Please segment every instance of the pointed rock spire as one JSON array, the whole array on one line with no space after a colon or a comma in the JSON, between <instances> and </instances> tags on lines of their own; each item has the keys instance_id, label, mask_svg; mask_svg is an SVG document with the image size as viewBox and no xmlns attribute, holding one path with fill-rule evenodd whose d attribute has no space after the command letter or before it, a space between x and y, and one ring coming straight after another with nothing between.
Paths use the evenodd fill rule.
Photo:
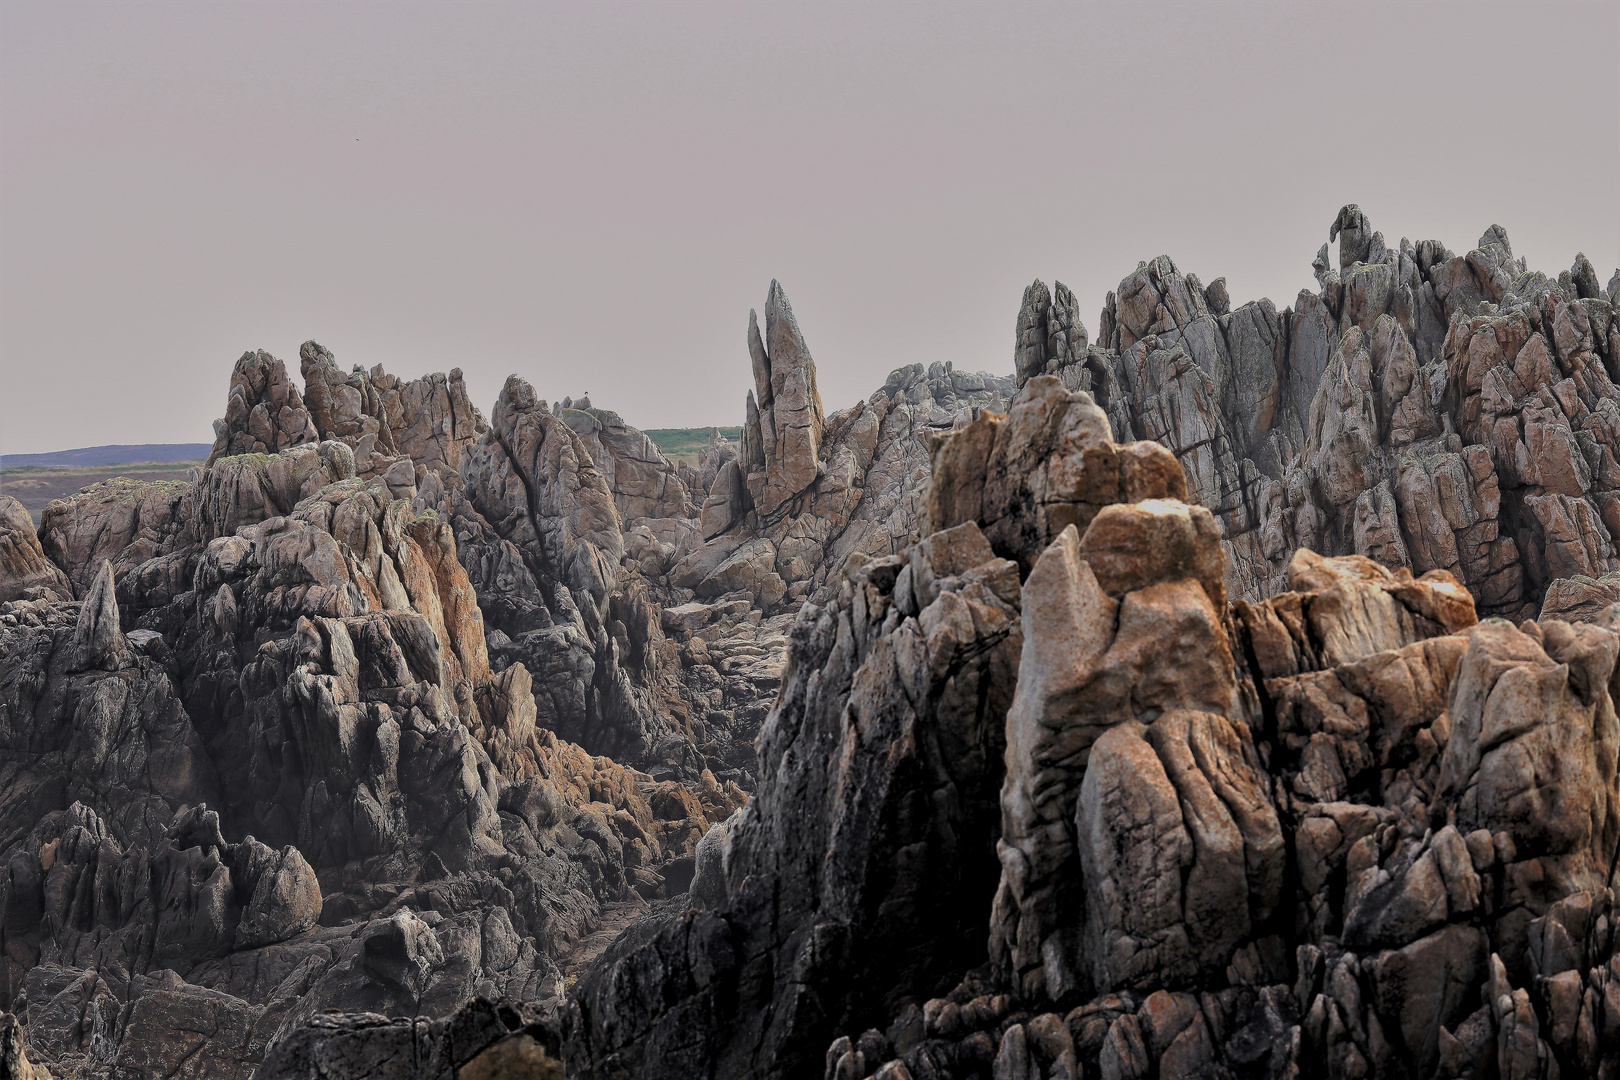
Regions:
<instances>
[{"instance_id":1,"label":"pointed rock spire","mask_svg":"<svg viewBox=\"0 0 1620 1080\"><path fill-rule=\"evenodd\" d=\"M1037 279L1025 290L1016 325L1014 368L1015 376L1020 387L1034 376L1045 372L1047 336L1045 331L1046 313L1050 303L1050 294L1043 281Z\"/></svg>"},{"instance_id":2,"label":"pointed rock spire","mask_svg":"<svg viewBox=\"0 0 1620 1080\"><path fill-rule=\"evenodd\" d=\"M115 595L115 584L110 561L104 560L81 607L74 634L74 667L79 670L103 670L112 671L127 667L133 662L129 646L120 626L120 617Z\"/></svg>"},{"instance_id":3,"label":"pointed rock spire","mask_svg":"<svg viewBox=\"0 0 1620 1080\"><path fill-rule=\"evenodd\" d=\"M1015 376L1020 387L1037 374L1052 374L1084 360L1089 342L1088 332L1079 315L1078 303L1071 290L1059 281L1050 292L1039 278L1025 290L1017 321L1014 362Z\"/></svg>"},{"instance_id":4,"label":"pointed rock spire","mask_svg":"<svg viewBox=\"0 0 1620 1080\"><path fill-rule=\"evenodd\" d=\"M819 474L819 450L825 424L822 404L816 384L815 366L784 291L773 279L765 307L765 332L760 334L757 313L750 311L748 340L758 399L751 395L743 459L749 471L746 481L754 503L762 514L773 515L786 501L809 488Z\"/></svg>"}]
</instances>

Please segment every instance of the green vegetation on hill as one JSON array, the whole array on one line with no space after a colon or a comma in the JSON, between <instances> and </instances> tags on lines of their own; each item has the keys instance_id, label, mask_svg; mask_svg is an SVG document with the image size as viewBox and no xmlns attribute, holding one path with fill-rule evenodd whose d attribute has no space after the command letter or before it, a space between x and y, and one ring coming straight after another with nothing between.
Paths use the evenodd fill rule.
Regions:
<instances>
[{"instance_id":1,"label":"green vegetation on hill","mask_svg":"<svg viewBox=\"0 0 1620 1080\"><path fill-rule=\"evenodd\" d=\"M689 464L695 466L699 457L708 448L711 426L675 429L645 429L646 433L665 456L673 462L684 460ZM740 439L741 427L719 427L719 431L725 438L735 443Z\"/></svg>"},{"instance_id":2,"label":"green vegetation on hill","mask_svg":"<svg viewBox=\"0 0 1620 1080\"><path fill-rule=\"evenodd\" d=\"M118 477L146 481L184 481L191 467L203 465L204 459L169 462L146 462L91 466L25 466L0 468L0 494L16 498L30 514L37 528L43 510L51 501L71 495L90 485Z\"/></svg>"}]
</instances>

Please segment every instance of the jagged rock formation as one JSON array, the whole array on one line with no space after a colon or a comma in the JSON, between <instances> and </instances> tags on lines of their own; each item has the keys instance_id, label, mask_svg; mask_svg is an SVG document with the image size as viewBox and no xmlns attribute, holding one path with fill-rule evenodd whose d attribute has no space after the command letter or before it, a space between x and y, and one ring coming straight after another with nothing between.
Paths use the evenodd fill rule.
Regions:
<instances>
[{"instance_id":1,"label":"jagged rock formation","mask_svg":"<svg viewBox=\"0 0 1620 1080\"><path fill-rule=\"evenodd\" d=\"M263 1077L300 1078L339 1075L377 1075L380 1069L401 1080L441 1080L452 1077L468 1080L563 1080L555 1030L542 1019L526 1018L509 1004L496 1005L480 997L442 1021L392 1019L376 1014L322 1015L277 1044L259 1072Z\"/></svg>"},{"instance_id":2,"label":"jagged rock formation","mask_svg":"<svg viewBox=\"0 0 1620 1080\"><path fill-rule=\"evenodd\" d=\"M685 886L698 839L742 802L742 791L695 769L691 786L656 779L585 751L539 724L531 673L513 658L492 671L480 602L458 552L456 528L491 530L460 497L469 441L404 438L411 425L389 427L394 448L425 447L404 476L379 458L366 417L392 416L386 392L381 413L362 411L358 429L268 454L223 455L174 491L116 482L50 507L43 532L65 571L38 588L27 535L9 528L6 588L17 597L0 605L0 855L8 869L0 885L0 1008L23 1017L31 1066L138 1076L250 1074L273 1039L327 1009L446 1015L479 996L554 1009L563 988L558 960L594 931L610 905L640 904ZM564 566L609 653L618 647L601 621L624 592L611 590L620 550L610 494L598 486L610 528L602 560ZM542 568L555 567L542 538L576 540L579 478L537 458L557 498L526 543ZM234 405L274 363L250 356L232 381ZM309 426L340 423L342 398L329 383ZM500 1054L533 1059L532 1047L503 1028ZM376 370L350 390L398 389ZM429 495L464 514L446 517L421 500L417 480ZM275 395L297 404L296 389L277 381Z\"/></svg>"},{"instance_id":3,"label":"jagged rock formation","mask_svg":"<svg viewBox=\"0 0 1620 1080\"><path fill-rule=\"evenodd\" d=\"M750 392L741 458L747 468L744 477L752 502L762 517L772 519L784 502L806 490L819 474L818 463L825 425L814 364L785 294L773 280L765 303L767 345L761 337L755 312L750 312L748 341L758 399Z\"/></svg>"},{"instance_id":4,"label":"jagged rock formation","mask_svg":"<svg viewBox=\"0 0 1620 1080\"><path fill-rule=\"evenodd\" d=\"M273 454L285 449L318 440L318 434L298 388L291 380L283 362L263 350L245 352L237 362L231 379L225 416L214 424L216 439L209 458L209 465L222 457L250 454Z\"/></svg>"},{"instance_id":5,"label":"jagged rock formation","mask_svg":"<svg viewBox=\"0 0 1620 1080\"><path fill-rule=\"evenodd\" d=\"M824 1067L827 1077L1476 1076L1617 1075L1620 1022L1612 879L1620 843L1620 732L1613 703L1620 624L1476 622L1474 600L1448 571L1391 571L1366 558L1294 554L1282 595L1228 603L1225 557L1214 514L1186 500L1186 475L1162 444L1114 444L1105 412L1052 377L1033 377L1006 413L962 426L936 449L927 522L937 531L902 558L851 563L839 601L800 613L785 690L764 731L760 791L748 807L704 840L686 911L668 906L626 935L578 986L568 1015L565 1054L585 1076L801 1075ZM996 732L982 754L934 754L965 732ZM941 550L962 551L975 569L938 573Z\"/></svg>"},{"instance_id":6,"label":"jagged rock formation","mask_svg":"<svg viewBox=\"0 0 1620 1080\"><path fill-rule=\"evenodd\" d=\"M783 690L760 738L761 780L758 797L700 847L692 912L668 914L655 934L594 972L577 994L568 1029L573 1066L601 1075L791 1075L824 1046L824 1032L936 987L949 972L970 967L983 950L981 913L991 900L1004 719L1013 691L1022 599L1017 558L1027 538L1049 524L1044 501L990 495L984 478L989 458L1000 472L1030 456L1033 441L1058 462L1040 474L1078 478L1103 471L1099 454L1112 465L1112 498L1124 490L1156 496L1184 494L1181 475L1167 451L1152 445L1116 452L1097 408L1047 378L1036 380L1002 421L990 412L952 437L935 462L960 462L985 494L960 516L929 505L942 528L901 556L850 559L833 602L803 608L793 629L794 655ZM651 987L627 976L650 966L666 973ZM961 493L976 486L965 474L933 489ZM694 1014L710 1016L695 1042L689 1029ZM1074 501L1108 499L1070 486ZM949 447L982 448L976 460Z\"/></svg>"},{"instance_id":7,"label":"jagged rock formation","mask_svg":"<svg viewBox=\"0 0 1620 1080\"><path fill-rule=\"evenodd\" d=\"M559 411L564 421L580 436L590 457L603 472L622 523L627 530L644 525L663 543L679 543L692 529L690 522L700 515L685 480L646 434L626 424L616 412L589 407L589 401L577 406L566 399Z\"/></svg>"},{"instance_id":8,"label":"jagged rock formation","mask_svg":"<svg viewBox=\"0 0 1620 1080\"><path fill-rule=\"evenodd\" d=\"M57 720L19 731L15 748L50 737L62 747L31 759L4 805L13 870L11 1007L27 1019L30 1043L52 1063L163 1069L184 1051L219 1073L251 1068L277 1031L294 1032L321 1007L446 1014L475 994L553 1003L560 988L555 959L591 932L605 906L686 887L703 832L738 806L757 775L753 743L780 682L793 613L769 610L826 584L850 551L891 555L916 527L932 438L1003 399L1011 381L914 366L896 371L868 403L823 418L809 355L778 286L766 310L769 376L760 388L772 433L773 491L784 496L765 534L738 536L761 522L735 447L716 437L701 468L684 475L614 414L571 400L554 410L520 379L509 380L488 423L467 403L459 373L403 382L378 369L342 374L329 350L305 343L302 394L276 358L253 352L239 360L212 460L187 483L153 485L116 479L53 505L44 517L37 563L55 590L29 592L27 530L7 586L28 600L1 613L3 670L17 710ZM154 862L186 866L195 883L141 901L75 900L60 914L29 898L64 866L83 880ZM115 781L89 783L79 729L129 731ZM150 683L119 716L79 709L86 679ZM701 507L732 475L743 515L705 546ZM205 1046L174 1044L165 1019L204 1005L221 1019ZM719 570L684 588L690 565L719 551ZM141 730L136 717L160 701L169 727ZM85 840L61 846L73 827L98 838L87 863ZM145 944L167 934L180 940L157 958ZM262 973L264 949L275 949L275 976ZM651 770L639 775L591 751ZM997 608L1004 630L1014 595Z\"/></svg>"},{"instance_id":9,"label":"jagged rock formation","mask_svg":"<svg viewBox=\"0 0 1620 1080\"><path fill-rule=\"evenodd\" d=\"M828 1023L883 1007L895 987L930 987L979 949L961 890L979 884L993 855L995 785L1003 745L1000 730L1018 645L1018 579L1014 565L996 556L972 524L938 533L904 559L853 560L831 605L807 605L794 625L795 664L761 737L761 797L702 841L692 892L695 910L667 913L650 937L583 982L570 1018L571 1068L603 1076L652 1076L697 1069L699 1075L777 1075L815 1052ZM959 895L964 905L943 911L934 901L942 894ZM657 971L656 984L629 975L632 971Z\"/></svg>"},{"instance_id":10,"label":"jagged rock formation","mask_svg":"<svg viewBox=\"0 0 1620 1080\"><path fill-rule=\"evenodd\" d=\"M20 502L10 496L0 496L0 602L24 599L30 600L43 598L67 600L73 597L73 587L58 565L47 558L36 533L30 515Z\"/></svg>"},{"instance_id":11,"label":"jagged rock formation","mask_svg":"<svg viewBox=\"0 0 1620 1080\"><path fill-rule=\"evenodd\" d=\"M1604 291L1584 257L1556 282L1527 271L1497 227L1461 258L1433 241L1390 249L1355 206L1341 210L1317 262L1320 288L1279 313L1154 259L1110 293L1094 345L1063 285L1027 289L1017 322L1014 381L913 364L856 407L824 414L806 341L778 284L748 331L755 386L740 447L715 435L697 467L674 466L615 414L508 380L486 423L455 373L405 382L304 345L302 394L268 353L242 357L210 465L176 486L113 481L52 506L35 536L0 502L0 1054L12 1073L137 1076L386 1077L601 1076L911 1078L1620 1076L1620 976L1614 895L1620 866L1620 577L1611 524L1620 275ZM597 957L629 910L647 912Z\"/></svg>"},{"instance_id":12,"label":"jagged rock formation","mask_svg":"<svg viewBox=\"0 0 1620 1080\"><path fill-rule=\"evenodd\" d=\"M1004 812L1001 885L989 921L992 967L925 1008L923 1023L836 1042L826 1060L835 1075L1170 1075L1611 1076L1620 1066L1612 1001L1620 991L1610 910L1620 809L1611 683L1620 639L1612 629L1559 622L1474 624L1468 596L1442 571L1416 581L1355 556L1327 561L1302 549L1289 568L1294 590L1257 605L1239 603L1226 626L1179 604L1180 624L1128 618L1125 606L1204 589L1197 580L1162 581L1118 598L1117 637L1106 633L1112 591L1068 531L1040 558L1025 591L1051 599L1046 613L1026 602L1019 695L1011 714ZM1119 665L1142 646L1126 637L1151 625L1149 647L1165 651L1167 631L1203 661L1120 678Z\"/></svg>"},{"instance_id":13,"label":"jagged rock formation","mask_svg":"<svg viewBox=\"0 0 1620 1080\"><path fill-rule=\"evenodd\" d=\"M1604 291L1585 256L1554 280L1514 258L1505 232L1494 225L1467 254L1456 255L1436 240L1388 246L1357 206L1342 209L1329 232L1341 242L1336 269L1324 244L1314 263L1320 287L1280 312L1266 299L1232 309L1222 279L1207 287L1163 256L1143 265L1106 299L1097 346L1090 346L1062 286L1051 300L1039 281L1025 293L1015 354L1021 379L1039 371L1059 375L1070 388L1088 390L1109 415L1116 437L1157 440L1176 452L1199 499L1215 513L1227 542L1229 591L1254 599L1285 588L1287 562L1296 547L1372 557L1386 566L1449 570L1470 589L1483 612L1518 618L1535 615L1548 595L1559 598L1550 612L1574 610L1589 580L1616 570L1617 489L1615 425L1605 418L1620 410L1619 272Z\"/></svg>"},{"instance_id":14,"label":"jagged rock formation","mask_svg":"<svg viewBox=\"0 0 1620 1080\"><path fill-rule=\"evenodd\" d=\"M118 477L89 486L70 497L49 503L40 517L39 542L50 560L65 571L71 586L65 599L88 588L91 576L103 561L114 560L119 572L173 548L188 519L182 504L189 489L187 483L174 481L141 481Z\"/></svg>"},{"instance_id":15,"label":"jagged rock formation","mask_svg":"<svg viewBox=\"0 0 1620 1080\"><path fill-rule=\"evenodd\" d=\"M744 594L767 611L784 601L831 595L838 570L853 553L875 558L896 553L913 539L927 479L931 439L985 408L1004 408L1012 380L955 372L949 363L898 368L866 402L824 418L810 353L782 288L773 280L765 309L766 329L761 336L756 313L750 312L748 339L758 397L750 392L741 447L733 454L718 448L705 459L702 477L708 481L699 521L702 545L678 561L669 572L669 582L707 599Z\"/></svg>"},{"instance_id":16,"label":"jagged rock formation","mask_svg":"<svg viewBox=\"0 0 1620 1080\"><path fill-rule=\"evenodd\" d=\"M338 369L333 353L311 340L300 348L301 370L305 383L305 399L313 424L322 439L341 440L352 447L359 476L382 475L393 489L413 484L417 473L456 471L465 447L488 428L484 419L468 398L460 368L404 381L385 372L379 364L368 372L357 365L347 377Z\"/></svg>"}]
</instances>

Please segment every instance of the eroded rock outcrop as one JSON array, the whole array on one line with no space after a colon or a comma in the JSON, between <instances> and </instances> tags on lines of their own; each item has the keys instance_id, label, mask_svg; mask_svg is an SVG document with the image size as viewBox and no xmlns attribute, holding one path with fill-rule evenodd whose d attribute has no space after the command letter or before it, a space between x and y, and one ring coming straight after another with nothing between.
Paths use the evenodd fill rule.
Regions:
<instances>
[{"instance_id":1,"label":"eroded rock outcrop","mask_svg":"<svg viewBox=\"0 0 1620 1080\"><path fill-rule=\"evenodd\" d=\"M1204 509L1154 499L1108 506L1049 542L1024 582L1023 653L1008 723L997 895L985 918L990 963L921 1008L834 1041L824 1060L828 1076L1326 1075L1355 1076L1615 1075L1619 1028L1606 1007L1616 985L1612 877L1620 834L1620 735L1612 698L1620 636L1606 623L1476 621L1472 596L1444 569L1416 578L1359 556L1326 559L1301 549L1287 566L1289 592L1225 609L1217 534Z\"/></svg>"},{"instance_id":2,"label":"eroded rock outcrop","mask_svg":"<svg viewBox=\"0 0 1620 1080\"><path fill-rule=\"evenodd\" d=\"M29 514L20 502L8 496L0 496L0 602L22 599L30 600L44 598L65 600L73 598L73 586L57 564L46 557Z\"/></svg>"},{"instance_id":3,"label":"eroded rock outcrop","mask_svg":"<svg viewBox=\"0 0 1620 1080\"><path fill-rule=\"evenodd\" d=\"M1032 285L1019 309L1014 381L913 364L853 409L823 413L804 337L778 284L748 336L756 378L740 447L715 436L696 467L675 466L615 414L509 380L485 424L457 377L341 373L328 350L305 344L302 395L267 353L240 360L214 458L187 483L159 489L119 481L53 506L34 546L16 525L0 583L0 948L0 1050L9 1067L91 1075L432 1076L581 1075L927 1077L1620 1076L1615 877L1620 838L1619 622L1608 477L1620 275L1604 291L1584 257L1556 282L1526 271L1495 226L1461 258L1433 242L1390 247L1350 205L1316 261L1320 288L1279 313L1154 259L1110 294L1094 345L1068 288Z\"/></svg>"},{"instance_id":4,"label":"eroded rock outcrop","mask_svg":"<svg viewBox=\"0 0 1620 1080\"><path fill-rule=\"evenodd\" d=\"M824 1065L828 1077L1283 1075L1611 1075L1620 1065L1607 1004L1616 984L1611 875L1620 834L1620 737L1612 696L1620 633L1603 624L1476 622L1474 597L1443 568L1416 577L1360 556L1293 555L1285 592L1262 601L1232 599L1216 515L1186 500L1185 473L1161 444L1116 445L1103 410L1053 377L1034 377L1002 416L962 425L935 452L929 538L900 559L853 560L837 603L806 606L795 629L785 688L762 733L762 785L753 803L702 843L686 911L671 906L628 933L580 984L568 1016L565 1053L587 1075L791 1075ZM908 764L962 730L989 730L986 710L1005 718L1000 755L955 754L974 771ZM905 806L961 843L944 878L933 846L882 808ZM936 641L978 659L946 665L942 693ZM995 613L1018 626L986 648ZM824 1055L811 1050L814 1032L839 1033ZM977 693L956 681L983 670Z\"/></svg>"},{"instance_id":5,"label":"eroded rock outcrop","mask_svg":"<svg viewBox=\"0 0 1620 1080\"><path fill-rule=\"evenodd\" d=\"M933 440L959 420L970 421L979 410L1004 408L1013 380L955 371L950 363L901 367L865 402L825 417L814 381L814 364L781 286L773 281L766 307L766 330L762 336L751 312L748 338L758 395L749 394L742 444L734 456L717 450L705 463L703 477L713 475L703 493L699 530L703 543L671 566L669 582L705 598L746 596L767 611L786 601L830 597L837 571L853 553L872 558L898 553L916 538Z\"/></svg>"},{"instance_id":6,"label":"eroded rock outcrop","mask_svg":"<svg viewBox=\"0 0 1620 1080\"><path fill-rule=\"evenodd\" d=\"M1341 244L1335 268L1325 244L1314 262L1320 288L1280 311L1267 299L1232 308L1222 280L1207 287L1163 256L1143 265L1106 298L1098 344L1088 347L1066 289L1032 285L1020 313L1015 357L1021 381L1044 371L1090 393L1109 414L1115 437L1157 440L1177 454L1196 497L1214 512L1227 543L1229 592L1253 599L1285 588L1287 560L1298 547L1371 557L1387 566L1447 570L1470 589L1482 611L1517 618L1534 616L1548 594L1566 611L1601 598L1586 582L1615 570L1612 424L1605 420L1619 406L1620 334L1615 318L1620 276L1604 291L1585 256L1555 278L1528 269L1494 225L1467 254L1455 254L1438 241L1387 243L1358 207L1345 206L1329 231Z\"/></svg>"},{"instance_id":7,"label":"eroded rock outcrop","mask_svg":"<svg viewBox=\"0 0 1620 1080\"><path fill-rule=\"evenodd\" d=\"M236 363L231 379L225 416L214 423L216 439L209 458L210 464L221 457L248 454L273 454L291 447L318 440L317 431L299 389L289 376L284 362L262 350L245 352Z\"/></svg>"},{"instance_id":8,"label":"eroded rock outcrop","mask_svg":"<svg viewBox=\"0 0 1620 1080\"><path fill-rule=\"evenodd\" d=\"M460 368L408 381L386 373L379 364L368 371L357 365L349 375L340 370L331 351L310 340L300 348L301 371L305 384L304 398L314 426L322 439L340 441L351 447L360 477L381 476L397 496L413 495L417 474L453 472L459 468L462 453L488 426L468 397Z\"/></svg>"},{"instance_id":9,"label":"eroded rock outcrop","mask_svg":"<svg viewBox=\"0 0 1620 1080\"><path fill-rule=\"evenodd\" d=\"M1018 579L1014 565L995 556L975 525L936 534L904 559L853 560L834 602L807 606L794 625L795 663L760 738L762 796L703 840L691 892L700 907L663 913L642 938L584 980L569 1019L571 1067L595 1075L652 1076L697 1069L700 1075L788 1075L823 1044L828 1023L880 1010L897 993L918 993L981 948L959 909L941 910L938 895L984 896L993 854L992 815L1005 709L1017 646Z\"/></svg>"},{"instance_id":10,"label":"eroded rock outcrop","mask_svg":"<svg viewBox=\"0 0 1620 1080\"><path fill-rule=\"evenodd\" d=\"M30 1061L63 1072L111 1069L117 1076L250 1075L280 1031L296 1032L324 1009L447 1016L477 997L518 1002L553 1016L563 988L559 963L592 934L610 909L656 900L686 883L699 838L744 801L742 791L697 768L688 787L590 755L539 724L530 672L512 657L492 671L483 615L457 546L457 519L404 499L386 472L357 476L352 431L327 439L264 454L221 455L148 515L149 492L95 493L52 505L45 533L81 581L79 602L48 590L0 605L0 808L2 1008L23 1019ZM571 578L600 630L624 592L616 589L616 522L604 554ZM461 472L402 458L445 503L462 490ZM541 1060L522 1024L501 1031L499 1055ZM529 540L542 557L545 540L581 540L547 519Z\"/></svg>"},{"instance_id":11,"label":"eroded rock outcrop","mask_svg":"<svg viewBox=\"0 0 1620 1080\"><path fill-rule=\"evenodd\" d=\"M830 1029L879 1016L902 999L926 995L950 972L983 962L982 914L995 891L999 788L1024 601L1015 541L998 550L980 521L1001 526L993 535L1023 539L1047 524L1043 508L1026 500L979 499L961 513L935 512L942 527L901 555L849 559L836 600L800 612L783 690L760 736L761 782L756 800L700 846L691 911L668 912L583 981L568 1023L573 1065L601 1075L673 1075L678 1068L706 1075L792 1075L818 1056ZM984 472L998 445L1002 462L1037 440L1055 458L1078 463L1109 455L1108 492L1066 488L1074 502L1117 503L1121 487L1180 484L1180 472L1162 447L1116 448L1096 407L1046 377L1025 388L1005 419L988 413L953 437L984 448L981 456L956 455L934 469ZM650 969L663 972L650 986L629 973ZM939 485L961 491L966 480ZM1207 542L1219 549L1212 523Z\"/></svg>"}]
</instances>

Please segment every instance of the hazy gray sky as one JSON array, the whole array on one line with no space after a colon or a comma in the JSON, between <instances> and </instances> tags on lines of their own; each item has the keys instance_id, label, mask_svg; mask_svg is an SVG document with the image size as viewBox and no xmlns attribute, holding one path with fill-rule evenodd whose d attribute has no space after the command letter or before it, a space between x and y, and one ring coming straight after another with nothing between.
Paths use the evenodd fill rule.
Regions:
<instances>
[{"instance_id":1,"label":"hazy gray sky","mask_svg":"<svg viewBox=\"0 0 1620 1080\"><path fill-rule=\"evenodd\" d=\"M520 372L550 399L585 392L641 427L739 423L749 375L744 329L774 276L784 283L814 356L829 412L868 395L895 365L938 360L1008 373L1020 291L1036 276L1073 287L1093 335L1104 293L1143 260L1165 252L1207 281L1225 275L1235 303L1269 294L1281 307L1312 282L1309 263L1341 203L1358 201L1389 239L1435 237L1462 251L1495 221L1534 266L1556 273L1584 249L1605 281L1620 258L1620 4L809 5L9 4L0 25L0 454L110 443L209 441L236 356L263 347L297 365L298 344L313 336L339 358L409 376L460 366L486 414L506 374Z\"/></svg>"}]
</instances>

